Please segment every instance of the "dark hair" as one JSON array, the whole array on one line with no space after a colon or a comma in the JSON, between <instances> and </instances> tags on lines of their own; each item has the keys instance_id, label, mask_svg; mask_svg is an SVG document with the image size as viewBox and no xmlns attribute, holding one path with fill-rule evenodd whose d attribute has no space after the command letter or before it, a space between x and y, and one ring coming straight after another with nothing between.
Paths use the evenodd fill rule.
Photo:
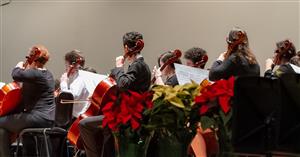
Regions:
<instances>
[{"instance_id":1,"label":"dark hair","mask_svg":"<svg viewBox=\"0 0 300 157\"><path fill-rule=\"evenodd\" d=\"M290 59L290 63L296 65L300 67L300 51L298 51L296 55Z\"/></svg>"},{"instance_id":2,"label":"dark hair","mask_svg":"<svg viewBox=\"0 0 300 157\"><path fill-rule=\"evenodd\" d=\"M276 43L276 48L275 53L279 53L280 57L279 60L283 59L287 61L288 61L293 57L296 55L296 50L294 45L290 40L286 39L287 40L280 41Z\"/></svg>"},{"instance_id":3,"label":"dark hair","mask_svg":"<svg viewBox=\"0 0 300 157\"><path fill-rule=\"evenodd\" d=\"M184 57L185 59L189 59L190 60L195 64L197 62L201 61L202 57L205 55L207 55L207 52L203 49L198 47L194 47L189 49L185 52Z\"/></svg>"},{"instance_id":4,"label":"dark hair","mask_svg":"<svg viewBox=\"0 0 300 157\"><path fill-rule=\"evenodd\" d=\"M160 65L160 60L164 63L169 59L175 56L174 55L171 51L170 51L168 51L164 53L158 58L158 65L161 66L163 65ZM181 60L179 59L178 58L175 62L171 64L170 63L171 68L175 69L175 68L174 64L175 63L182 64Z\"/></svg>"},{"instance_id":5,"label":"dark hair","mask_svg":"<svg viewBox=\"0 0 300 157\"><path fill-rule=\"evenodd\" d=\"M247 34L245 31L238 27L234 27L229 33L228 38L227 36L228 49L228 51L230 46L232 49L230 52L225 54L225 59L226 59L232 54L238 54L236 55L240 57L244 56L247 60L249 64L257 64L257 61L254 55L251 50L250 51L249 44ZM241 37L243 37L243 40L239 43L236 45L235 46L235 42L242 39ZM235 47L232 47L233 46Z\"/></svg>"},{"instance_id":6,"label":"dark hair","mask_svg":"<svg viewBox=\"0 0 300 157\"><path fill-rule=\"evenodd\" d=\"M132 48L137 44L135 43L139 40L143 40L143 37L141 33L137 32L133 32L135 31L131 32L126 32L128 33L124 34L123 39L123 43L124 47L126 45L129 47L127 48Z\"/></svg>"},{"instance_id":7,"label":"dark hair","mask_svg":"<svg viewBox=\"0 0 300 157\"><path fill-rule=\"evenodd\" d=\"M69 62L71 64L79 63L79 65L83 68L85 63L85 59L81 54L83 53L77 50L73 50L65 54L65 60Z\"/></svg>"},{"instance_id":8,"label":"dark hair","mask_svg":"<svg viewBox=\"0 0 300 157\"><path fill-rule=\"evenodd\" d=\"M85 71L92 72L93 73L97 73L97 72L94 68L90 67L86 67L82 69Z\"/></svg>"}]
</instances>

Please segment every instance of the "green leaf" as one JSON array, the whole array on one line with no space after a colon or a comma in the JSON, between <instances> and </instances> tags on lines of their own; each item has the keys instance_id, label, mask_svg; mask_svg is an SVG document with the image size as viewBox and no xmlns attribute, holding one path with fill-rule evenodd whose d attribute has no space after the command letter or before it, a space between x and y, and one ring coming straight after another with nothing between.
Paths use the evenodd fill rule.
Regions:
<instances>
[{"instance_id":1,"label":"green leaf","mask_svg":"<svg viewBox=\"0 0 300 157\"><path fill-rule=\"evenodd\" d=\"M219 114L222 120L224 126L226 126L231 119L232 115L232 110L230 110L226 115L221 108L220 110L219 108Z\"/></svg>"},{"instance_id":2,"label":"green leaf","mask_svg":"<svg viewBox=\"0 0 300 157\"><path fill-rule=\"evenodd\" d=\"M202 129L205 130L208 128L213 128L217 126L216 123L216 121L214 119L207 116L202 116L200 119Z\"/></svg>"}]
</instances>

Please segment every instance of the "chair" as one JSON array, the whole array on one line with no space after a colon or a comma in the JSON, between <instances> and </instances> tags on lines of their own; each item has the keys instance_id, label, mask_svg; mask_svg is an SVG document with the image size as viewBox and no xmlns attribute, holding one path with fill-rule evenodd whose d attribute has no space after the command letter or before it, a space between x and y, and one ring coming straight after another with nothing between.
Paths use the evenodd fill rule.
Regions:
<instances>
[{"instance_id":1,"label":"chair","mask_svg":"<svg viewBox=\"0 0 300 157\"><path fill-rule=\"evenodd\" d=\"M54 127L50 128L27 128L23 130L19 133L19 137L17 140L17 147L16 154L18 155L20 141L24 135L29 136L33 136L35 140L36 146L36 154L37 156L41 156L42 154L40 150L39 145L43 145L45 147L46 151L46 155L47 157L56 156L56 157L63 156L61 152L63 151L60 151L56 152L56 155L51 154L50 150L51 146L49 145L50 141L48 137L52 135L59 136L63 137L62 141L66 141L67 130L66 129L68 126L72 121L72 117L73 103L68 103L64 104L60 101L64 99L67 100L74 100L73 96L71 93L63 92L56 97L55 102L56 103L55 116ZM38 137L39 137L42 136L43 138L43 143L38 144L39 142ZM64 147L59 147L62 148Z\"/></svg>"}]
</instances>

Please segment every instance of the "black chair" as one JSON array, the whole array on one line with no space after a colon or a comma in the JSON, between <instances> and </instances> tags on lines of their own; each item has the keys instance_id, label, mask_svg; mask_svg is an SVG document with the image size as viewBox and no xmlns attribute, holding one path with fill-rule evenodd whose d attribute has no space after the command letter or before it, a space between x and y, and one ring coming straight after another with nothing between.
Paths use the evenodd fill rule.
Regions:
<instances>
[{"instance_id":1,"label":"black chair","mask_svg":"<svg viewBox=\"0 0 300 157\"><path fill-rule=\"evenodd\" d=\"M232 129L232 142L233 148L235 152L250 153L254 153L263 154L267 152L277 143L278 137L278 133L280 105L282 104L280 82L278 79L269 79L261 77L239 77L235 82L233 104Z\"/></svg>"},{"instance_id":2,"label":"black chair","mask_svg":"<svg viewBox=\"0 0 300 157\"><path fill-rule=\"evenodd\" d=\"M42 156L53 157L51 156L60 157L66 157L65 153L63 153L66 149L67 144L66 142L67 128L72 121L72 117L73 103L62 103L61 99L62 100L74 100L73 96L71 93L63 92L56 97L55 122L54 127L50 128L27 128L23 130L19 133L19 137L17 140L17 146L16 155L18 155L20 140L21 140L23 136L29 136L34 137L35 141L36 156ZM59 142L57 141L53 143L56 143L52 145L51 138L53 137L59 137ZM53 150L53 147L54 147L62 150ZM66 146L61 146L61 144L58 145L57 142L61 143ZM39 142L44 141L41 143Z\"/></svg>"}]
</instances>

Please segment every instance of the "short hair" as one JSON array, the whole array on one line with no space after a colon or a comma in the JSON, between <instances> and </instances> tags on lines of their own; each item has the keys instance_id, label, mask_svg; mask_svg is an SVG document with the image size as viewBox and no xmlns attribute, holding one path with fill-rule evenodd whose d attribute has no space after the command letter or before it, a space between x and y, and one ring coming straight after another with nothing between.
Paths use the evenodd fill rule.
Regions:
<instances>
[{"instance_id":1,"label":"short hair","mask_svg":"<svg viewBox=\"0 0 300 157\"><path fill-rule=\"evenodd\" d=\"M195 64L197 62L201 61L201 60L203 56L207 55L207 52L203 49L198 47L194 47L189 49L185 52L184 57L185 59L189 59L190 60Z\"/></svg>"},{"instance_id":2,"label":"short hair","mask_svg":"<svg viewBox=\"0 0 300 157\"><path fill-rule=\"evenodd\" d=\"M158 65L161 66L163 65L160 65L160 61L162 61L164 63L169 59L175 56L175 54L170 51L168 51L164 53L158 58ZM178 58L175 62L171 64L170 63L171 68L175 69L175 67L174 63L175 63L182 64L181 60Z\"/></svg>"},{"instance_id":3,"label":"short hair","mask_svg":"<svg viewBox=\"0 0 300 157\"><path fill-rule=\"evenodd\" d=\"M79 65L83 68L85 64L85 59L82 55L82 54L83 53L78 50L73 50L65 54L65 61L67 61L71 64L79 63Z\"/></svg>"},{"instance_id":4,"label":"short hair","mask_svg":"<svg viewBox=\"0 0 300 157\"><path fill-rule=\"evenodd\" d=\"M82 70L94 73L98 73L97 72L94 68L90 67L86 67L82 69Z\"/></svg>"},{"instance_id":5,"label":"short hair","mask_svg":"<svg viewBox=\"0 0 300 157\"><path fill-rule=\"evenodd\" d=\"M124 47L126 45L129 47L127 48L131 48L135 46L137 41L139 40L143 40L143 37L141 33L132 31L133 32L128 32L124 34L123 39L123 43Z\"/></svg>"}]
</instances>

